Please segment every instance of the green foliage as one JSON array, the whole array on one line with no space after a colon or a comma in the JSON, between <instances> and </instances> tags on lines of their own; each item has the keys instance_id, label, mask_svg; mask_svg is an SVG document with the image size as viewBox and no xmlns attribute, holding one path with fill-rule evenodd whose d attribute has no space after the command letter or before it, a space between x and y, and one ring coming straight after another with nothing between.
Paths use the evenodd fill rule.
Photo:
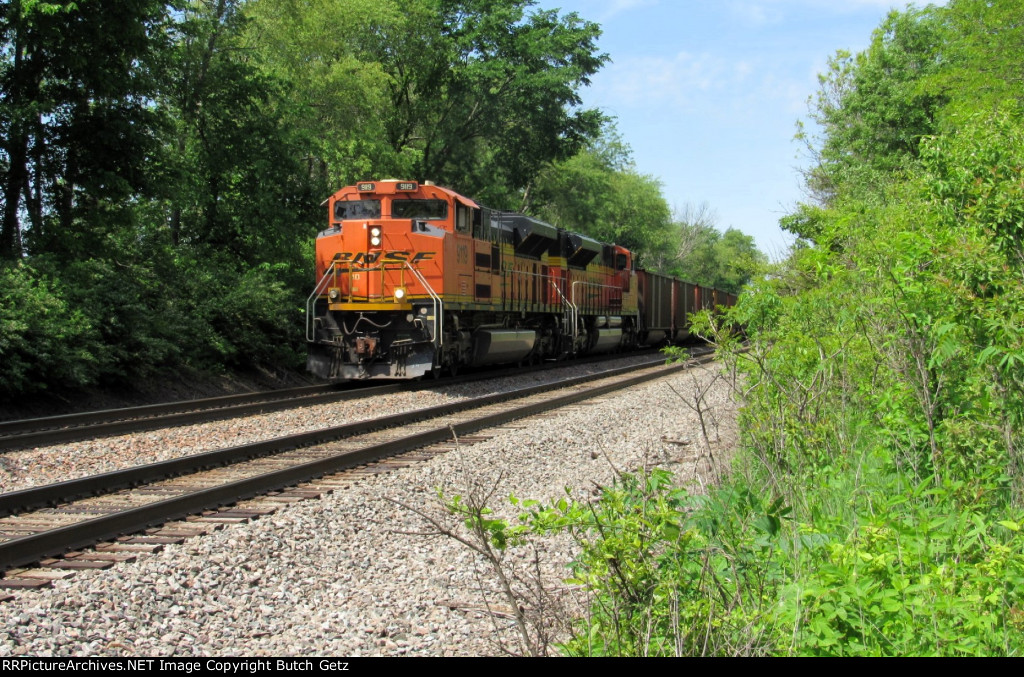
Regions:
<instances>
[{"instance_id":1,"label":"green foliage","mask_svg":"<svg viewBox=\"0 0 1024 677\"><path fill-rule=\"evenodd\" d=\"M164 373L185 365L208 371L271 360L293 365L301 348L301 305L311 282L311 240L323 219L320 202L335 187L370 177L390 176L439 181L496 208L530 208L560 225L637 249L639 262L660 265L660 253L675 246L671 218L658 181L634 170L627 147L599 112L581 107L580 91L608 59L596 49L601 27L574 14L539 8L533 0L312 0L197 0L124 3L14 0L0 13L0 91L0 260L31 262L9 312L12 338L36 326L30 310L51 289L70 325L39 346L50 366L27 367L31 351L20 337L7 390L104 384ZM69 336L87 337L76 348L56 350Z\"/></svg>"},{"instance_id":2,"label":"green foliage","mask_svg":"<svg viewBox=\"0 0 1024 677\"><path fill-rule=\"evenodd\" d=\"M223 259L219 267L206 260L164 258L147 262L126 254L123 260L84 259L65 264L39 260L47 272L22 264L3 266L0 293L0 397L8 398L43 389L61 391L94 384L126 384L186 366L202 371L222 371L226 365L245 367L266 363L299 366L302 357L291 338L301 332L301 296L291 291L307 271L290 271L282 264L260 266L240 271Z\"/></svg>"},{"instance_id":3,"label":"green foliage","mask_svg":"<svg viewBox=\"0 0 1024 677\"><path fill-rule=\"evenodd\" d=\"M922 145L922 152L929 178L928 188L933 198L942 204L944 224L950 228L979 225L989 231L1010 264L1024 263L1024 188L1019 177L1024 163L1024 131L1019 122L1004 114L972 116L963 122L955 133L930 139Z\"/></svg>"},{"instance_id":4,"label":"green foliage","mask_svg":"<svg viewBox=\"0 0 1024 677\"><path fill-rule=\"evenodd\" d=\"M672 364L680 362L685 362L690 359L690 354L688 350L679 346L670 345L661 349L662 354L666 356L666 364Z\"/></svg>"},{"instance_id":5,"label":"green foliage","mask_svg":"<svg viewBox=\"0 0 1024 677\"><path fill-rule=\"evenodd\" d=\"M907 488L893 500L876 495L878 515L863 515L864 522L843 539L833 539L807 550L806 574L785 593L782 615L799 629L800 653L815 655L1012 655L1021 652L1020 632L1024 627L1019 611L1024 582L1024 561L1019 550L1021 543L1014 530L972 511L949 514L941 507L952 488L929 490L926 485ZM1011 528L1017 523L1004 520Z\"/></svg>"},{"instance_id":6,"label":"green foliage","mask_svg":"<svg viewBox=\"0 0 1024 677\"><path fill-rule=\"evenodd\" d=\"M31 225L29 246L48 251L86 251L103 242L104 235L131 220L123 202L138 194L151 195L154 187L145 172L146 158L155 150L154 129L162 117L149 104L156 90L152 70L157 58L167 6L154 0L125 4L106 0L93 0L84 10L75 3L5 2L0 27L4 48L0 54L0 89L4 94L0 114L0 195L4 204L0 231L0 260L21 257L26 222Z\"/></svg>"},{"instance_id":7,"label":"green foliage","mask_svg":"<svg viewBox=\"0 0 1024 677\"><path fill-rule=\"evenodd\" d=\"M635 170L629 148L618 135L613 125L608 125L602 135L573 157L554 163L541 174L529 193L529 211L544 220L569 230L586 234L601 241L619 244L636 252L639 265L650 267L658 264L661 252L671 248L672 230L670 209L661 192L660 182Z\"/></svg>"},{"instance_id":8,"label":"green foliage","mask_svg":"<svg viewBox=\"0 0 1024 677\"><path fill-rule=\"evenodd\" d=\"M573 14L561 15L556 11L536 9L534 0L413 0L400 5L405 21L383 26L374 56L388 76L389 105L379 112L384 121L387 138L396 155L415 158L415 177L444 183L496 207L514 208L517 194L528 186L545 164L571 157L596 135L604 118L598 111L580 108L579 90L608 58L595 49L600 27Z\"/></svg>"},{"instance_id":9,"label":"green foliage","mask_svg":"<svg viewBox=\"0 0 1024 677\"><path fill-rule=\"evenodd\" d=\"M679 230L679 252L675 261L668 268L668 272L694 283L738 294L745 284L763 269L767 259L757 248L752 237L732 228L720 233L711 225L682 222L675 225Z\"/></svg>"},{"instance_id":10,"label":"green foliage","mask_svg":"<svg viewBox=\"0 0 1024 677\"><path fill-rule=\"evenodd\" d=\"M478 528L482 522L497 548L520 544L527 534L567 533L581 546L567 583L583 587L593 595L590 613L576 624L572 637L561 648L570 655L623 656L764 654L778 637L770 612L753 590L777 584L776 578L781 572L772 554L789 510L778 499L767 506L749 491L737 488L706 498L695 497L673 485L671 473L657 469L648 474L624 474L613 486L603 488L599 502L583 504L563 498L549 505L511 497L512 504L522 509L517 526L489 518L489 513L471 516L467 529ZM452 513L466 515L458 497L447 504Z\"/></svg>"},{"instance_id":11,"label":"green foliage","mask_svg":"<svg viewBox=\"0 0 1024 677\"><path fill-rule=\"evenodd\" d=\"M942 116L950 127L956 127L955 117L979 112L988 113L998 108L1005 108L1010 101L1017 110L1023 101L1020 89L1019 66L1023 59L1024 29L1019 19L1024 7L1019 0L1002 0L998 3L984 0L952 0L942 15L944 22L943 67L931 76L929 85L932 89L950 92L951 99Z\"/></svg>"},{"instance_id":12,"label":"green foliage","mask_svg":"<svg viewBox=\"0 0 1024 677\"><path fill-rule=\"evenodd\" d=\"M301 306L311 281L311 240L323 218L319 202L338 185L375 175L439 180L496 207L515 208L544 167L571 157L596 136L604 117L580 107L579 90L607 59L595 49L600 27L573 15L538 9L531 0L417 0L401 3L360 0L191 0L176 3L54 2L20 0L6 3L0 21L5 47L0 53L0 259L31 261L23 286L12 287L9 314L10 390L124 381L189 365L206 371L267 360L293 365L301 346ZM28 366L32 353L23 336L36 330L44 289L59 295L52 303L70 322L39 347L49 366ZM627 214L635 222L661 196L652 181L641 204L622 195L614 219ZM64 349L65 337L89 335L76 349Z\"/></svg>"},{"instance_id":13,"label":"green foliage","mask_svg":"<svg viewBox=\"0 0 1024 677\"><path fill-rule=\"evenodd\" d=\"M1024 306L1020 174L1024 145L1015 102L991 112L992 73L1005 67L1005 55L978 51L1013 36L1003 3L952 2L947 7L891 14L863 55L839 54L823 82L817 114L826 134L808 184L819 200L784 219L784 226L806 240L788 260L749 288L729 317L747 329L748 352L730 349L728 359L745 377L744 454L737 468L744 481L780 493L794 508L794 529L786 534L790 582L778 591L778 622L793 629L787 652L817 655L1015 655L1021 653L1022 551L1019 528L1024 495L1021 311ZM997 64L978 79L965 78L967 63L977 66L988 59ZM998 89L1005 96L1011 84L1004 80Z\"/></svg>"},{"instance_id":14,"label":"green foliage","mask_svg":"<svg viewBox=\"0 0 1024 677\"><path fill-rule=\"evenodd\" d=\"M92 352L97 346L97 333L92 323L79 311L68 306L64 289L26 264L0 264L0 400L45 388L48 383L90 384L97 377L97 367Z\"/></svg>"},{"instance_id":15,"label":"green foliage","mask_svg":"<svg viewBox=\"0 0 1024 677\"><path fill-rule=\"evenodd\" d=\"M948 505L957 503L964 487L954 482L935 487L930 478L913 485L877 451L858 459L863 478L850 483L849 475L835 471L804 488L818 501L844 503L842 512L817 509L800 516L782 496L767 498L737 474L703 497L676 487L668 471L623 475L591 504L561 499L550 504L510 497L521 512L516 525L492 517L489 510L468 510L457 496L448 502L449 511L464 518L467 529L487 534L499 550L523 544L530 535L568 534L580 549L565 582L590 592L590 606L561 647L566 654L591 656L742 655L1014 655L1022 651L1024 576L1020 511L998 516L969 509L949 513Z\"/></svg>"},{"instance_id":16,"label":"green foliage","mask_svg":"<svg viewBox=\"0 0 1024 677\"><path fill-rule=\"evenodd\" d=\"M512 546L521 545L528 528L521 525L510 525L505 520L491 517L493 510L485 506L476 506L469 502L464 501L462 495L455 495L448 499L439 489L438 497L449 513L462 518L465 528L471 532L478 531L483 534L497 550L503 551ZM520 501L513 496L509 498L514 505L519 505ZM537 501L525 501L524 507L535 505Z\"/></svg>"},{"instance_id":17,"label":"green foliage","mask_svg":"<svg viewBox=\"0 0 1024 677\"><path fill-rule=\"evenodd\" d=\"M417 177L415 167L422 154L412 148L395 148L388 138L383 111L391 110L391 78L378 58L383 35L399 35L411 20L396 3L364 0L318 0L310 3L293 0L254 0L243 8L249 21L243 25L241 40L258 55L259 69L273 81L281 83L285 95L270 103L287 122L322 183L320 189L325 195L336 187L374 176Z\"/></svg>"},{"instance_id":18,"label":"green foliage","mask_svg":"<svg viewBox=\"0 0 1024 677\"><path fill-rule=\"evenodd\" d=\"M1024 256L1024 131L1019 114L1019 2L995 3L953 0L948 7L896 12L887 17L865 54L838 54L823 80L817 118L826 134L808 184L818 201L801 207L783 223L804 239L789 258L754 280L722 321L706 313L694 321L697 332L716 340L720 357L743 389L742 449L731 477L701 498L675 488L666 472L624 476L592 503L519 504L524 510L520 523L535 533L568 532L580 546L569 580L592 594L591 607L564 646L568 653L590 655L1020 655L1024 650ZM699 248L712 252L716 241L701 219L687 219ZM593 156L570 167L579 178L603 176ZM720 328L743 325L748 341L741 345ZM491 523L490 532L510 543L511 526Z\"/></svg>"},{"instance_id":19,"label":"green foliage","mask_svg":"<svg viewBox=\"0 0 1024 677\"><path fill-rule=\"evenodd\" d=\"M236 264L258 265L264 262L298 262L298 241L314 231L318 212L315 208L326 189L323 183L317 183L315 173L298 161L306 150L282 103L287 97L286 84L244 55L242 33L250 23L236 2L200 3L189 4L179 25L180 39L170 48L165 106L175 122L172 134L166 136L161 170L167 178L163 197L168 201L172 241L219 258L224 253Z\"/></svg>"},{"instance_id":20,"label":"green foliage","mask_svg":"<svg viewBox=\"0 0 1024 677\"><path fill-rule=\"evenodd\" d=\"M808 187L818 199L826 203L838 196L838 190L872 192L886 184L891 175L913 165L921 137L936 132L939 113L946 100L945 95L934 87L932 78L943 64L941 44L942 23L933 7L921 10L893 11L875 32L870 47L856 56L840 50L830 61L828 72L819 76L821 86L812 117L824 132L819 148L812 148L818 162L808 175Z\"/></svg>"},{"instance_id":21,"label":"green foliage","mask_svg":"<svg viewBox=\"0 0 1024 677\"><path fill-rule=\"evenodd\" d=\"M567 229L583 233L602 241L620 244L636 252L638 266L679 276L696 283L736 293L763 264L765 257L756 248L753 238L731 228L723 234L716 230L706 209L693 219L674 218L662 194L660 182L653 177L639 174L634 167L629 147L619 137L613 125L606 125L601 135L575 156L553 164L542 172L528 194L528 211L542 219Z\"/></svg>"}]
</instances>

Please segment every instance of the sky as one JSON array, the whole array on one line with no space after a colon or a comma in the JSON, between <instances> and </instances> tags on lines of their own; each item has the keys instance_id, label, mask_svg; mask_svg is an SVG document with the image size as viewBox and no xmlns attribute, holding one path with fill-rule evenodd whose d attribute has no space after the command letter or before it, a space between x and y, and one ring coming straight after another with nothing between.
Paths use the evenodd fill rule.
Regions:
<instances>
[{"instance_id":1,"label":"sky","mask_svg":"<svg viewBox=\"0 0 1024 677\"><path fill-rule=\"evenodd\" d=\"M804 198L799 169L808 167L807 150L794 139L799 119L810 125L808 99L818 91L818 74L826 71L828 59L838 50L862 51L869 45L872 33L892 8L903 9L907 3L887 0L538 0L537 7L578 13L581 18L601 24L603 33L597 47L612 58L581 93L585 107L595 107L616 118L618 131L632 149L637 171L660 179L669 205L678 210L705 203L715 215L718 229L736 228L754 237L759 248L773 259L782 258L793 238L778 227L778 220Z\"/></svg>"}]
</instances>

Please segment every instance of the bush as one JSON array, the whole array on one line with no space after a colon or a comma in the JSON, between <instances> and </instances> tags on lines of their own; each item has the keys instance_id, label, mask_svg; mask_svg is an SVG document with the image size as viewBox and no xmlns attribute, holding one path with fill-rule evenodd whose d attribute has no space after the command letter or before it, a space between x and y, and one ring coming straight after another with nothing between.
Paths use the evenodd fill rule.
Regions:
<instances>
[{"instance_id":1,"label":"bush","mask_svg":"<svg viewBox=\"0 0 1024 677\"><path fill-rule=\"evenodd\" d=\"M897 492L898 472L858 487L852 520L835 517L798 522L780 498L768 502L736 476L704 497L677 488L669 472L657 469L645 474L624 474L592 504L561 500L549 505L511 498L523 510L518 527L492 518L487 510L472 513L455 500L449 509L490 535L496 548L521 544L526 534L569 533L580 548L566 582L590 593L589 612L577 621L561 649L569 655L609 656L813 655L1017 655L1024 649L1024 540L1021 533L1021 515L996 521L976 511L947 512L959 491L955 485L933 490L931 480ZM842 480L822 486L818 494L844 489Z\"/></svg>"},{"instance_id":2,"label":"bush","mask_svg":"<svg viewBox=\"0 0 1024 677\"><path fill-rule=\"evenodd\" d=\"M99 372L97 353L99 349L99 335L91 321L81 312L69 305L65 288L28 265L20 263L0 265L0 398L9 399L26 393L37 392L53 385L82 386L95 382Z\"/></svg>"}]
</instances>

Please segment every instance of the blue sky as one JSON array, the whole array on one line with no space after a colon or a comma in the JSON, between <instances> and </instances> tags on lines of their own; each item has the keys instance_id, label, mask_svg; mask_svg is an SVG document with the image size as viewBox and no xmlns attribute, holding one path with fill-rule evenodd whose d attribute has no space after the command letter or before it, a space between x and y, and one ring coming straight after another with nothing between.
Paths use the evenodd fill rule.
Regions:
<instances>
[{"instance_id":1,"label":"blue sky","mask_svg":"<svg viewBox=\"0 0 1024 677\"><path fill-rule=\"evenodd\" d=\"M775 258L781 257L792 238L778 228L777 222L802 196L798 168L807 166L806 152L794 138L797 120L808 121L807 99L817 91L817 74L825 70L828 58L840 48L858 52L868 46L872 33L892 7L903 8L907 3L879 0L538 0L538 6L577 12L582 18L600 23L604 31L598 47L612 59L583 92L584 106L596 107L617 118L619 131L633 151L638 171L661 179L668 203L677 209L706 202L715 214L720 231L732 226L754 237L762 251Z\"/></svg>"}]
</instances>

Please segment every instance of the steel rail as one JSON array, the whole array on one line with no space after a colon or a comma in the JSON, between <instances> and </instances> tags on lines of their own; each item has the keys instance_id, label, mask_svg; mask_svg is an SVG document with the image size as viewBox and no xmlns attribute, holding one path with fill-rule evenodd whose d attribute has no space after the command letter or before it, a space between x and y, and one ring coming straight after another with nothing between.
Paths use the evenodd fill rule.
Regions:
<instances>
[{"instance_id":1,"label":"steel rail","mask_svg":"<svg viewBox=\"0 0 1024 677\"><path fill-rule=\"evenodd\" d=\"M443 426L397 439L210 488L66 526L0 542L0 571L32 563L45 557L83 547L185 516L237 501L410 450L450 439L453 429L456 435L464 435L662 377L685 368L686 364L681 363L630 378L562 395L470 420ZM223 465L226 457L252 458L254 453L269 456L275 443L280 451L317 444L352 435L357 428L365 431L381 429L386 420L394 425L410 421L406 415L388 417L220 451L123 471L122 476L133 471L173 468L175 463L191 461L203 464ZM547 384L419 411L416 420L434 418L550 391L557 384ZM569 389L588 381L615 376L639 368L634 366L566 380L556 386ZM42 492L65 492L71 482L18 492L24 497ZM73 482L87 483L100 478L109 478L118 473L109 473ZM180 475L183 464L172 473ZM134 483L144 483L139 474ZM153 479L168 477L165 473Z\"/></svg>"},{"instance_id":2,"label":"steel rail","mask_svg":"<svg viewBox=\"0 0 1024 677\"><path fill-rule=\"evenodd\" d=\"M33 430L60 428L96 423L103 423L135 417L156 416L206 408L220 408L327 392L336 388L334 383L293 388L246 393L131 407L87 411L63 415L4 421L0 422L0 436L7 436Z\"/></svg>"},{"instance_id":3,"label":"steel rail","mask_svg":"<svg viewBox=\"0 0 1024 677\"><path fill-rule=\"evenodd\" d=\"M244 416L400 392L433 388L441 385L430 381L405 381L385 385L369 386L357 381L357 387L339 390L339 384L316 385L284 390L226 396L128 408L100 410L60 416L0 422L0 451L77 441ZM578 359L573 362L554 362L521 369L505 369L480 373L471 373L444 380L447 386L509 375L519 375L528 370L559 368L613 359L606 355Z\"/></svg>"},{"instance_id":4,"label":"steel rail","mask_svg":"<svg viewBox=\"0 0 1024 677\"><path fill-rule=\"evenodd\" d=\"M357 435L456 413L534 394L559 387L569 387L655 365L656 361L613 369L577 377L556 383L530 387L394 415L360 421L202 453L21 490L0 494L0 517L89 497L101 495L155 481L211 468L224 466L285 451L333 441Z\"/></svg>"}]
</instances>

